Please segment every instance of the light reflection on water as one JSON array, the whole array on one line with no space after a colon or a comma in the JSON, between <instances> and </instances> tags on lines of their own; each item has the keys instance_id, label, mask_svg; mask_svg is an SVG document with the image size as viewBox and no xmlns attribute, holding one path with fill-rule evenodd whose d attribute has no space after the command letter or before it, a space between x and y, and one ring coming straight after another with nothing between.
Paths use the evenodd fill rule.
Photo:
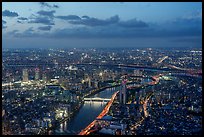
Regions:
<instances>
[{"instance_id":1,"label":"light reflection on water","mask_svg":"<svg viewBox=\"0 0 204 137\"><path fill-rule=\"evenodd\" d=\"M70 121L60 124L60 128L57 129L55 134L77 134L89 124L99 115L105 106L107 102L89 101L85 101L81 108L77 113ZM92 97L108 98L110 99L115 92L120 88L118 87L114 87L116 88L110 88L100 92L93 96Z\"/></svg>"},{"instance_id":2,"label":"light reflection on water","mask_svg":"<svg viewBox=\"0 0 204 137\"><path fill-rule=\"evenodd\" d=\"M66 134L68 135L73 134L77 134L83 129L91 123L102 111L106 104L106 102L90 101L85 101L81 108L73 118L69 121L61 124L65 126L60 126L60 129L54 130L57 131L55 134ZM112 87L114 88L109 88L94 95L92 97L108 98L110 99L114 93L120 89L120 87ZM144 83L152 81L150 80L152 79L146 78L140 83ZM138 84L130 84L130 86L134 86ZM65 125L66 123L66 127Z\"/></svg>"}]
</instances>

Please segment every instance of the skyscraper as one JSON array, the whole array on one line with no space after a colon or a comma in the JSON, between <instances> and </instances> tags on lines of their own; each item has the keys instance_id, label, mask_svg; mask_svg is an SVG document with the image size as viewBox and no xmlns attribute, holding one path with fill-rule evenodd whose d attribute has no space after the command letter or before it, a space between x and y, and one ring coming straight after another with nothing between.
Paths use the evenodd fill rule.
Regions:
<instances>
[{"instance_id":1,"label":"skyscraper","mask_svg":"<svg viewBox=\"0 0 204 137\"><path fill-rule=\"evenodd\" d=\"M23 69L23 81L26 82L28 81L28 70L27 69Z\"/></svg>"},{"instance_id":2,"label":"skyscraper","mask_svg":"<svg viewBox=\"0 0 204 137\"><path fill-rule=\"evenodd\" d=\"M51 80L50 72L47 70L45 70L42 75L42 78L44 82L50 82Z\"/></svg>"},{"instance_id":3,"label":"skyscraper","mask_svg":"<svg viewBox=\"0 0 204 137\"><path fill-rule=\"evenodd\" d=\"M35 71L35 80L39 80L40 76L40 73L39 68L36 68Z\"/></svg>"},{"instance_id":4,"label":"skyscraper","mask_svg":"<svg viewBox=\"0 0 204 137\"><path fill-rule=\"evenodd\" d=\"M126 98L127 100L126 91L126 84L127 80L122 80L120 92L120 103L122 104L126 104Z\"/></svg>"},{"instance_id":5,"label":"skyscraper","mask_svg":"<svg viewBox=\"0 0 204 137\"><path fill-rule=\"evenodd\" d=\"M88 79L88 86L91 87L91 80L89 76Z\"/></svg>"}]
</instances>

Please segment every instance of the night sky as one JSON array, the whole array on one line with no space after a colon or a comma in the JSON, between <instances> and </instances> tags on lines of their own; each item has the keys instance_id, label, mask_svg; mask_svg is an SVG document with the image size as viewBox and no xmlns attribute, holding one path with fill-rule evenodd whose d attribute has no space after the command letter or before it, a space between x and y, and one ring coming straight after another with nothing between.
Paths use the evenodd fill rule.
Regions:
<instances>
[{"instance_id":1,"label":"night sky","mask_svg":"<svg viewBox=\"0 0 204 137\"><path fill-rule=\"evenodd\" d=\"M200 2L155 2L85 2L39 2L2 2L2 30L3 48L51 48L96 47L105 48L110 47L114 48L121 47L191 47L202 47L202 3Z\"/></svg>"}]
</instances>

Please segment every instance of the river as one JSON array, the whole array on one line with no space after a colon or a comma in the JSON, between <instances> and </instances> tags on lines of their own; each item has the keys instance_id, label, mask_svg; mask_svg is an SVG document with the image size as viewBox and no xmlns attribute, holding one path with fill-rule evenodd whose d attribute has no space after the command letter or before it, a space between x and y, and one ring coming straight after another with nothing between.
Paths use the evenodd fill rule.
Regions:
<instances>
[{"instance_id":1,"label":"river","mask_svg":"<svg viewBox=\"0 0 204 137\"><path fill-rule=\"evenodd\" d=\"M64 123L60 124L60 127L56 129L54 134L57 135L64 134L69 135L77 134L83 129L91 123L101 112L104 108L106 104L106 102L99 102L95 101L89 102L91 101L85 101L81 108L80 109L76 114L74 117L72 117L70 121L65 121ZM92 96L93 97L108 98L110 99L115 92L119 90L119 87L115 87L113 88L108 88Z\"/></svg>"},{"instance_id":2,"label":"river","mask_svg":"<svg viewBox=\"0 0 204 137\"><path fill-rule=\"evenodd\" d=\"M72 135L77 134L83 129L91 123L102 111L106 105L106 102L101 102L93 101L91 102L86 100L80 109L76 114L74 117L72 117L70 121L65 121L65 122L60 124L60 127L57 128L53 134L58 135ZM106 98L110 99L114 93L120 89L120 87L111 87L113 88L108 88L90 97L95 97ZM152 80L148 78L144 78L141 83L143 84L144 83L149 82ZM130 86L134 86L134 84L130 84Z\"/></svg>"}]
</instances>

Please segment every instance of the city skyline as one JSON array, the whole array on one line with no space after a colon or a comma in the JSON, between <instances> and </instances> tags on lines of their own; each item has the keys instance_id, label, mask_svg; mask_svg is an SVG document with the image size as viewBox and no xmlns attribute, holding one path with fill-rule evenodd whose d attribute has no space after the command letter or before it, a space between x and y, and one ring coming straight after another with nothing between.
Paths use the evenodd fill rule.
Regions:
<instances>
[{"instance_id":1,"label":"city skyline","mask_svg":"<svg viewBox=\"0 0 204 137\"><path fill-rule=\"evenodd\" d=\"M2 107L2 135L202 135L202 19L202 2L197 2L2 2Z\"/></svg>"},{"instance_id":2,"label":"city skyline","mask_svg":"<svg viewBox=\"0 0 204 137\"><path fill-rule=\"evenodd\" d=\"M3 48L74 48L72 47L81 48L79 47L86 48L104 48L111 47L115 48L128 47L190 47L202 47L202 2L168 2L164 3L160 2L87 2L15 2L2 2L2 30Z\"/></svg>"},{"instance_id":3,"label":"city skyline","mask_svg":"<svg viewBox=\"0 0 204 137\"><path fill-rule=\"evenodd\" d=\"M202 72L202 49L163 49L159 48L127 49L76 49L11 49L3 50L2 61L2 130L4 135L78 135L103 135L107 134L116 135L202 135Z\"/></svg>"}]
</instances>

